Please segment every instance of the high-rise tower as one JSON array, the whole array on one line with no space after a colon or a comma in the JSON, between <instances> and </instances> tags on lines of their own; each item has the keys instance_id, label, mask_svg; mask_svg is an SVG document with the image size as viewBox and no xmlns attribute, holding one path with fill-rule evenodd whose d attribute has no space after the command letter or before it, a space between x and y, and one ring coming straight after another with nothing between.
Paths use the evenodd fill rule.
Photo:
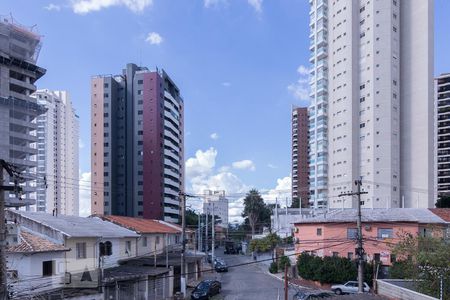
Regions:
<instances>
[{"instance_id":1,"label":"high-rise tower","mask_svg":"<svg viewBox=\"0 0 450 300\"><path fill-rule=\"evenodd\" d=\"M164 220L177 222L179 217L179 194L184 191L184 166L183 101L178 88L164 70L151 71L146 68L128 64L121 75L97 76L91 79L92 123L91 139L92 201L92 213L131 216Z\"/></svg>"},{"instance_id":2,"label":"high-rise tower","mask_svg":"<svg viewBox=\"0 0 450 300\"><path fill-rule=\"evenodd\" d=\"M23 187L24 194L18 199L14 193L10 193L5 198L5 206L27 206L34 205L36 201L36 187L38 183L37 176L37 161L36 157L38 153L36 132L37 128L36 117L45 112L45 108L37 103L36 99L30 96L36 89L35 82L45 74L46 70L36 65L41 45L40 36L31 30L18 24L13 20L0 20L0 152L0 158L14 165L24 178ZM10 178L5 174L5 183L9 182Z\"/></svg>"},{"instance_id":3,"label":"high-rise tower","mask_svg":"<svg viewBox=\"0 0 450 300\"><path fill-rule=\"evenodd\" d=\"M73 215L77 216L79 213L79 118L76 114L73 107L68 93L64 91L39 90L32 96L37 99L39 103L48 110L37 118L38 158L38 176L41 183L37 188L37 205L36 210L56 214Z\"/></svg>"},{"instance_id":4,"label":"high-rise tower","mask_svg":"<svg viewBox=\"0 0 450 300\"><path fill-rule=\"evenodd\" d=\"M356 207L355 199L335 196L354 188L353 180L361 178L367 194L362 196L363 206L368 207L429 207L434 205L434 163L433 156L434 148L433 125L434 118L433 97L433 1L412 0L360 1L346 0L311 0L311 31L312 69L310 119L310 135L312 148L310 155L311 202L319 207L326 204L331 208Z\"/></svg>"},{"instance_id":5,"label":"high-rise tower","mask_svg":"<svg viewBox=\"0 0 450 300\"><path fill-rule=\"evenodd\" d=\"M302 207L309 207L309 178L308 151L309 147L308 130L308 109L305 107L294 107L292 110L292 199L293 207L295 203L300 203Z\"/></svg>"}]
</instances>

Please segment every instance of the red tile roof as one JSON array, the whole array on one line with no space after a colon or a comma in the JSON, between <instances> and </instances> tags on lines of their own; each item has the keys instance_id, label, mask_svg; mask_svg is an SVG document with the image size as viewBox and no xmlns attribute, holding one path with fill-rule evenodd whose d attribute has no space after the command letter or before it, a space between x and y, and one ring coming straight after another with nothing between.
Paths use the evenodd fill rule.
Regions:
<instances>
[{"instance_id":1,"label":"red tile roof","mask_svg":"<svg viewBox=\"0 0 450 300\"><path fill-rule=\"evenodd\" d=\"M110 215L106 216L99 216L104 220L111 222L118 225L137 232L142 234L149 233L168 233L175 234L180 231L167 225L161 223L156 220L129 217L121 216L115 216Z\"/></svg>"},{"instance_id":2,"label":"red tile roof","mask_svg":"<svg viewBox=\"0 0 450 300\"><path fill-rule=\"evenodd\" d=\"M71 250L65 246L54 243L44 238L38 236L29 232L21 231L20 234L20 243L16 245L8 246L6 251L11 253L15 252L16 253L25 253L44 252L67 251Z\"/></svg>"},{"instance_id":3,"label":"red tile roof","mask_svg":"<svg viewBox=\"0 0 450 300\"><path fill-rule=\"evenodd\" d=\"M450 222L450 208L431 208L433 209L428 209L436 215L441 218L447 222Z\"/></svg>"}]
</instances>

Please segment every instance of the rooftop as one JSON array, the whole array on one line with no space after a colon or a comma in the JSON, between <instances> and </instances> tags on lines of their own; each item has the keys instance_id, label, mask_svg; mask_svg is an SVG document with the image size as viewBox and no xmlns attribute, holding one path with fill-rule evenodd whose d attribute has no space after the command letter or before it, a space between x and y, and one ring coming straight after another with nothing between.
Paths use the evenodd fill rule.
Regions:
<instances>
[{"instance_id":1,"label":"rooftop","mask_svg":"<svg viewBox=\"0 0 450 300\"><path fill-rule=\"evenodd\" d=\"M449 222L434 213L429 209L403 208L392 208L388 209L362 209L362 222L409 222L427 224L436 224ZM303 219L294 224L317 223L337 223L356 222L357 218L357 209L345 209L343 210L335 210L313 218ZM450 209L446 210L450 211Z\"/></svg>"},{"instance_id":2,"label":"rooftop","mask_svg":"<svg viewBox=\"0 0 450 300\"><path fill-rule=\"evenodd\" d=\"M442 219L448 222L450 222L450 208L434 208L430 209L434 214L438 216Z\"/></svg>"},{"instance_id":3,"label":"rooftop","mask_svg":"<svg viewBox=\"0 0 450 300\"><path fill-rule=\"evenodd\" d=\"M8 213L14 214L24 218L54 229L69 237L97 237L110 238L133 237L138 237L139 235L132 231L110 222L104 221L96 217L87 218L83 217L62 215L54 216L51 214L40 212L30 212L14 210L9 210ZM20 218L18 218L18 222L20 223Z\"/></svg>"},{"instance_id":4,"label":"rooftop","mask_svg":"<svg viewBox=\"0 0 450 300\"><path fill-rule=\"evenodd\" d=\"M154 277L163 275L169 273L170 270L166 268L150 268L145 266L133 265L121 265L113 268L109 268L104 270L104 277L106 282L112 282L117 281L128 280L136 278L146 276L144 277L150 276Z\"/></svg>"},{"instance_id":5,"label":"rooftop","mask_svg":"<svg viewBox=\"0 0 450 300\"><path fill-rule=\"evenodd\" d=\"M105 220L126 228L137 232L142 234L161 233L167 233L174 234L181 232L177 229L176 229L157 220L137 218L121 216L115 216L109 215L111 216L100 216L101 219Z\"/></svg>"},{"instance_id":6,"label":"rooftop","mask_svg":"<svg viewBox=\"0 0 450 300\"><path fill-rule=\"evenodd\" d=\"M38 236L26 231L21 231L19 235L20 235L20 243L16 245L8 246L7 247L6 251L10 253L29 253L46 252L69 251L70 249L65 247L61 245L56 244L44 238Z\"/></svg>"}]
</instances>

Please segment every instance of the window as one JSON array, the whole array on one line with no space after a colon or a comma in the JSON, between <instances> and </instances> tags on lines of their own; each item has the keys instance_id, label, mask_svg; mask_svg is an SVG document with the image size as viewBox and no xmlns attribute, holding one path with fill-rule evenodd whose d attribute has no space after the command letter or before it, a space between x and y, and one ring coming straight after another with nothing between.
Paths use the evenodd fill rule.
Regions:
<instances>
[{"instance_id":1,"label":"window","mask_svg":"<svg viewBox=\"0 0 450 300\"><path fill-rule=\"evenodd\" d=\"M160 236L156 236L156 244L159 244L160 242Z\"/></svg>"},{"instance_id":2,"label":"window","mask_svg":"<svg viewBox=\"0 0 450 300\"><path fill-rule=\"evenodd\" d=\"M143 237L142 241L142 245L143 247L147 247L147 237Z\"/></svg>"},{"instance_id":3,"label":"window","mask_svg":"<svg viewBox=\"0 0 450 300\"><path fill-rule=\"evenodd\" d=\"M365 84L361 84L363 85L360 85L360 90L364 89L365 88Z\"/></svg>"},{"instance_id":4,"label":"window","mask_svg":"<svg viewBox=\"0 0 450 300\"><path fill-rule=\"evenodd\" d=\"M393 229L391 228L379 228L378 231L378 238L381 239L389 238L393 238Z\"/></svg>"},{"instance_id":5,"label":"window","mask_svg":"<svg viewBox=\"0 0 450 300\"><path fill-rule=\"evenodd\" d=\"M390 257L390 262L392 263L396 262L396 255L395 254L391 254Z\"/></svg>"},{"instance_id":6,"label":"window","mask_svg":"<svg viewBox=\"0 0 450 300\"><path fill-rule=\"evenodd\" d=\"M360 128L364 128L365 127L365 123L361 123L360 126Z\"/></svg>"},{"instance_id":7,"label":"window","mask_svg":"<svg viewBox=\"0 0 450 300\"><path fill-rule=\"evenodd\" d=\"M322 236L322 228L317 228L316 232L317 236Z\"/></svg>"},{"instance_id":8,"label":"window","mask_svg":"<svg viewBox=\"0 0 450 300\"><path fill-rule=\"evenodd\" d=\"M143 80L138 80L137 84L138 83L139 84L143 84Z\"/></svg>"},{"instance_id":9,"label":"window","mask_svg":"<svg viewBox=\"0 0 450 300\"><path fill-rule=\"evenodd\" d=\"M109 241L105 241L107 242L100 242L99 244L99 248L100 256L108 256L112 255L112 243Z\"/></svg>"},{"instance_id":10,"label":"window","mask_svg":"<svg viewBox=\"0 0 450 300\"><path fill-rule=\"evenodd\" d=\"M374 253L374 259L373 260L377 262L381 261L380 260L380 253Z\"/></svg>"},{"instance_id":11,"label":"window","mask_svg":"<svg viewBox=\"0 0 450 300\"><path fill-rule=\"evenodd\" d=\"M338 257L339 256L339 252L333 252L332 255L334 257Z\"/></svg>"},{"instance_id":12,"label":"window","mask_svg":"<svg viewBox=\"0 0 450 300\"><path fill-rule=\"evenodd\" d=\"M130 252L131 254L131 241L126 241L125 246L125 252L129 254Z\"/></svg>"},{"instance_id":13,"label":"window","mask_svg":"<svg viewBox=\"0 0 450 300\"><path fill-rule=\"evenodd\" d=\"M76 258L79 259L85 259L86 257L86 243L84 242L82 243L76 243Z\"/></svg>"},{"instance_id":14,"label":"window","mask_svg":"<svg viewBox=\"0 0 450 300\"><path fill-rule=\"evenodd\" d=\"M352 252L348 252L347 254L347 258L350 260L353 260L353 253Z\"/></svg>"},{"instance_id":15,"label":"window","mask_svg":"<svg viewBox=\"0 0 450 300\"><path fill-rule=\"evenodd\" d=\"M347 228L347 238L350 239L356 239L358 234L357 228Z\"/></svg>"},{"instance_id":16,"label":"window","mask_svg":"<svg viewBox=\"0 0 450 300\"><path fill-rule=\"evenodd\" d=\"M53 261L43 261L42 264L42 276L52 276L53 274L53 265L54 265Z\"/></svg>"}]
</instances>

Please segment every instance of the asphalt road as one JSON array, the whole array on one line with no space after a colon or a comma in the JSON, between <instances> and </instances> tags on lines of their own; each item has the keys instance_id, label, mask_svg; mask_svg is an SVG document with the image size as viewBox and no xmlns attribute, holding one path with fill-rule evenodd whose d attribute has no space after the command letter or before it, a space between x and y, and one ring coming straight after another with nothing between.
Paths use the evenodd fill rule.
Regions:
<instances>
[{"instance_id":1,"label":"asphalt road","mask_svg":"<svg viewBox=\"0 0 450 300\"><path fill-rule=\"evenodd\" d=\"M277 300L279 295L280 299L284 299L284 286L282 281L267 274L267 269L266 265L254 264L235 267L230 267L228 272L222 273L216 275L222 283L222 289L221 296L216 299L231 300ZM231 266L252 261L250 257L239 255L226 255L220 254L219 250L218 256L223 258L229 266ZM291 287L289 290L289 299L291 299L295 292Z\"/></svg>"}]
</instances>

